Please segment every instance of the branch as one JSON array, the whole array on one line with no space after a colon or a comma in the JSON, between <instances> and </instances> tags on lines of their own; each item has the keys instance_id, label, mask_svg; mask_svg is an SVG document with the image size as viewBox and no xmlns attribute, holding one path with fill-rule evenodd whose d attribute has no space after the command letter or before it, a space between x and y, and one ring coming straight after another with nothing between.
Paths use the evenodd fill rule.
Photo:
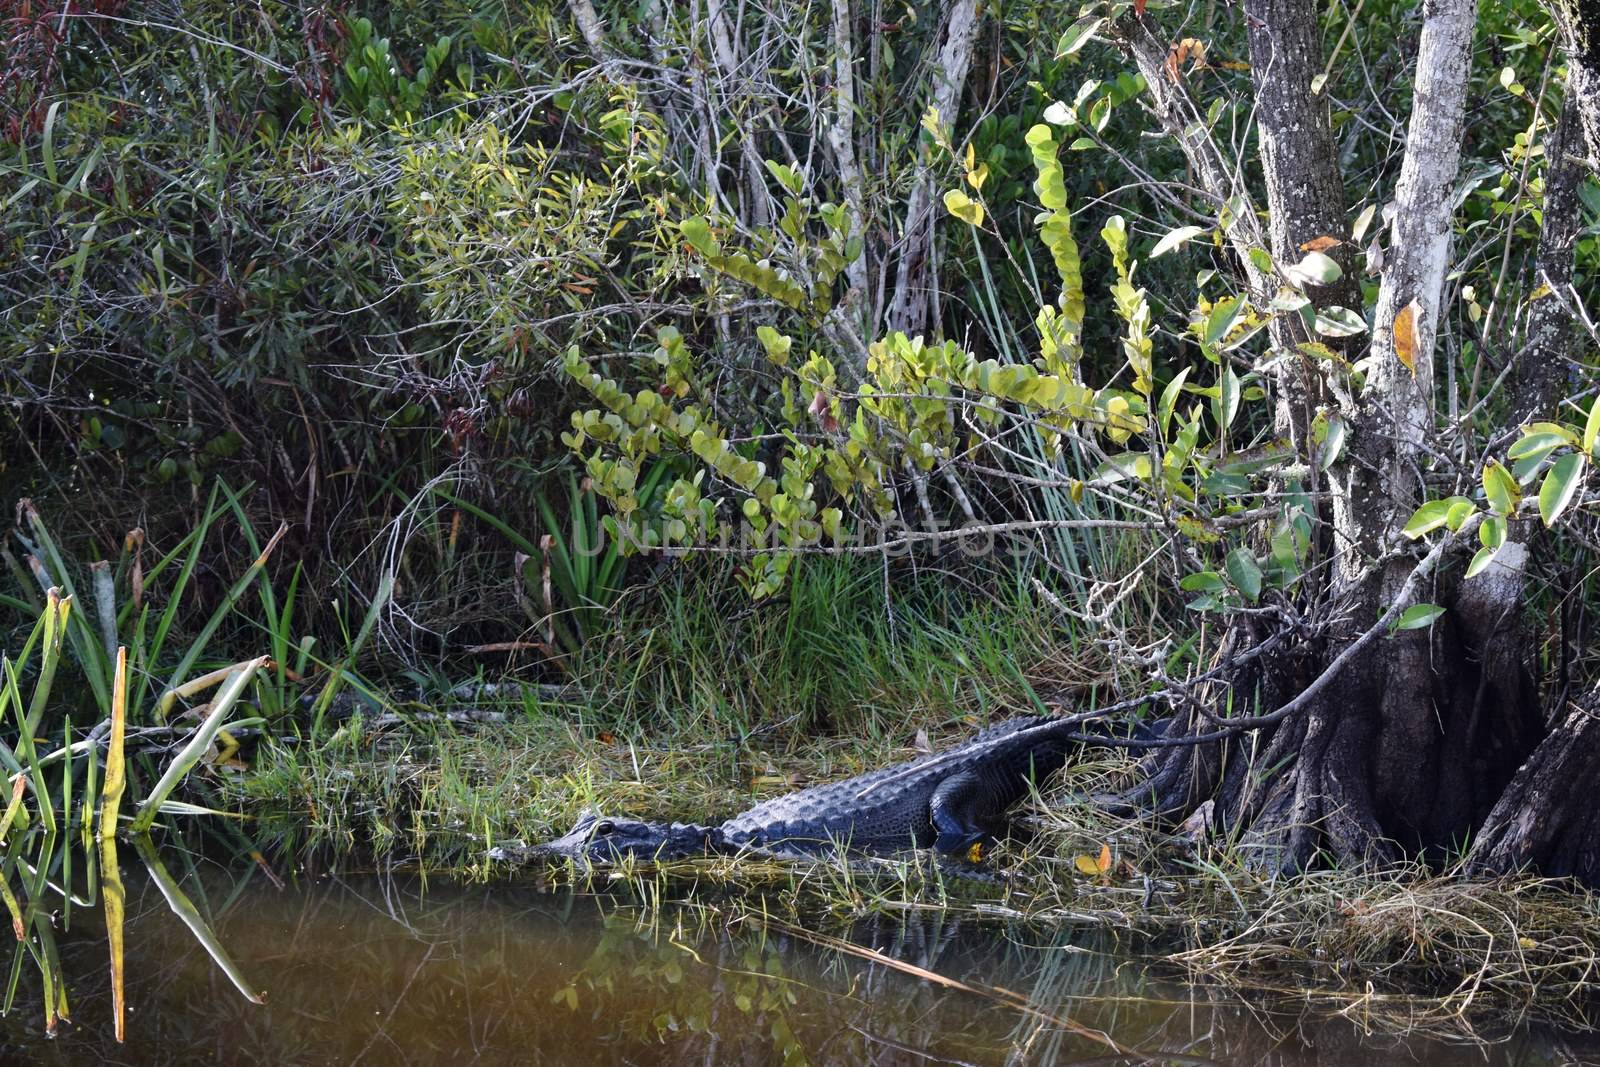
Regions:
<instances>
[{"instance_id":1,"label":"branch","mask_svg":"<svg viewBox=\"0 0 1600 1067\"><path fill-rule=\"evenodd\" d=\"M933 177L929 150L924 145L919 151L911 192L908 198L892 303L887 315L889 328L916 335L927 325L929 264L933 235ZM979 19L977 0L955 0L949 11L945 41L933 73L933 88L929 105L944 123L952 125L959 112L961 95L969 67Z\"/></svg>"}]
</instances>

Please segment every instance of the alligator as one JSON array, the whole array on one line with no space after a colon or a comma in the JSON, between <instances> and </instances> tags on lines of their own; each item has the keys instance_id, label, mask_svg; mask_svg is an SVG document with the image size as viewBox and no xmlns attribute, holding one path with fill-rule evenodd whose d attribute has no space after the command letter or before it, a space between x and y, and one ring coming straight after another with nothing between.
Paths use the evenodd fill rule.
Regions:
<instances>
[{"instance_id":1,"label":"alligator","mask_svg":"<svg viewBox=\"0 0 1600 1067\"><path fill-rule=\"evenodd\" d=\"M1006 811L1065 762L1075 743L1103 738L1079 733L1085 724L1072 720L1023 715L991 726L957 747L845 780L819 785L768 800L717 825L649 822L605 817L586 809L568 834L514 854L519 859L538 861L586 860L603 864L629 857L663 860L712 855L762 855L791 856L831 852L886 853L931 847L951 856L970 856L973 847L1003 832Z\"/></svg>"}]
</instances>

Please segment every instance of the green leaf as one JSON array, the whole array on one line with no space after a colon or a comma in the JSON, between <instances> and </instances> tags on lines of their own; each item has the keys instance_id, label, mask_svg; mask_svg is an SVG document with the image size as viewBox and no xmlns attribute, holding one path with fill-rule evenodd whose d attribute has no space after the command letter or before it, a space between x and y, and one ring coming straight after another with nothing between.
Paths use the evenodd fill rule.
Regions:
<instances>
[{"instance_id":1,"label":"green leaf","mask_svg":"<svg viewBox=\"0 0 1600 1067\"><path fill-rule=\"evenodd\" d=\"M1446 524L1451 506L1451 501L1446 499L1427 501L1415 511L1402 530L1403 535L1414 540L1433 530Z\"/></svg>"},{"instance_id":2,"label":"green leaf","mask_svg":"<svg viewBox=\"0 0 1600 1067\"><path fill-rule=\"evenodd\" d=\"M1514 477L1497 461L1492 460L1485 466L1482 476L1482 482L1491 511L1497 515L1507 515L1514 511L1521 499L1521 491Z\"/></svg>"},{"instance_id":3,"label":"green leaf","mask_svg":"<svg viewBox=\"0 0 1600 1067\"><path fill-rule=\"evenodd\" d=\"M1164 389L1158 403L1158 419L1161 432L1165 437L1168 430L1177 399L1191 368L1186 366L1172 379Z\"/></svg>"},{"instance_id":4,"label":"green leaf","mask_svg":"<svg viewBox=\"0 0 1600 1067\"><path fill-rule=\"evenodd\" d=\"M1474 577L1483 571L1494 558L1499 548L1483 547L1475 554L1466 571L1465 577L1469 579Z\"/></svg>"},{"instance_id":5,"label":"green leaf","mask_svg":"<svg viewBox=\"0 0 1600 1067\"><path fill-rule=\"evenodd\" d=\"M1237 375L1230 366L1224 366L1218 385L1219 390L1215 410L1220 430L1225 433L1231 425L1237 413L1241 397L1240 382Z\"/></svg>"},{"instance_id":6,"label":"green leaf","mask_svg":"<svg viewBox=\"0 0 1600 1067\"><path fill-rule=\"evenodd\" d=\"M1508 528L1506 519L1499 516L1489 516L1479 527L1478 531L1480 542L1484 547L1497 550L1505 543Z\"/></svg>"},{"instance_id":7,"label":"green leaf","mask_svg":"<svg viewBox=\"0 0 1600 1067\"><path fill-rule=\"evenodd\" d=\"M792 168L772 160L764 160L765 165L768 170L788 192L797 197L801 194L803 186L803 177Z\"/></svg>"},{"instance_id":8,"label":"green leaf","mask_svg":"<svg viewBox=\"0 0 1600 1067\"><path fill-rule=\"evenodd\" d=\"M1241 546L1230 552L1225 560L1225 568L1234 585L1253 602L1257 600L1261 592L1263 575L1258 563L1252 553Z\"/></svg>"},{"instance_id":9,"label":"green leaf","mask_svg":"<svg viewBox=\"0 0 1600 1067\"><path fill-rule=\"evenodd\" d=\"M1428 627L1445 612L1446 608L1430 603L1419 603L1407 608L1394 623L1393 630L1398 631L1419 629Z\"/></svg>"},{"instance_id":10,"label":"green leaf","mask_svg":"<svg viewBox=\"0 0 1600 1067\"><path fill-rule=\"evenodd\" d=\"M711 234L709 225L703 217L694 216L683 220L679 224L680 232L688 243L703 255L710 256L720 255L721 251L720 247Z\"/></svg>"},{"instance_id":11,"label":"green leaf","mask_svg":"<svg viewBox=\"0 0 1600 1067\"><path fill-rule=\"evenodd\" d=\"M1335 462L1342 451L1348 435L1348 425L1344 419L1334 415L1328 419L1326 436L1318 462L1319 469L1326 471Z\"/></svg>"},{"instance_id":12,"label":"green leaf","mask_svg":"<svg viewBox=\"0 0 1600 1067\"><path fill-rule=\"evenodd\" d=\"M1475 503L1466 497L1455 496L1447 499L1446 503L1450 505L1446 520L1447 527L1453 532L1459 531L1465 522L1477 509Z\"/></svg>"},{"instance_id":13,"label":"green leaf","mask_svg":"<svg viewBox=\"0 0 1600 1067\"><path fill-rule=\"evenodd\" d=\"M1325 336L1352 336L1366 331L1367 325L1358 313L1338 306L1329 306L1316 313L1314 324L1316 331Z\"/></svg>"},{"instance_id":14,"label":"green leaf","mask_svg":"<svg viewBox=\"0 0 1600 1067\"><path fill-rule=\"evenodd\" d=\"M1180 589L1191 592L1225 592L1227 587L1220 574L1214 571L1203 571L1187 575L1180 582Z\"/></svg>"},{"instance_id":15,"label":"green leaf","mask_svg":"<svg viewBox=\"0 0 1600 1067\"><path fill-rule=\"evenodd\" d=\"M1151 259L1157 258L1181 246L1206 231L1204 227L1189 225L1176 228L1165 235L1159 240L1150 254Z\"/></svg>"},{"instance_id":16,"label":"green leaf","mask_svg":"<svg viewBox=\"0 0 1600 1067\"><path fill-rule=\"evenodd\" d=\"M1571 504L1582 481L1585 457L1576 453L1569 453L1556 460L1546 475L1539 493L1539 507L1541 516L1546 526L1551 526Z\"/></svg>"},{"instance_id":17,"label":"green leaf","mask_svg":"<svg viewBox=\"0 0 1600 1067\"><path fill-rule=\"evenodd\" d=\"M1570 442L1564 435L1546 432L1529 432L1518 441L1507 451L1507 458L1513 460L1541 457L1558 448L1567 446Z\"/></svg>"},{"instance_id":18,"label":"green leaf","mask_svg":"<svg viewBox=\"0 0 1600 1067\"><path fill-rule=\"evenodd\" d=\"M1284 273L1293 282L1300 285L1326 285L1342 277L1342 269L1336 261L1322 252L1311 251L1298 263L1285 268Z\"/></svg>"},{"instance_id":19,"label":"green leaf","mask_svg":"<svg viewBox=\"0 0 1600 1067\"><path fill-rule=\"evenodd\" d=\"M764 349L769 360L779 366L786 366L793 343L792 338L767 325L757 326L757 336Z\"/></svg>"},{"instance_id":20,"label":"green leaf","mask_svg":"<svg viewBox=\"0 0 1600 1067\"><path fill-rule=\"evenodd\" d=\"M1600 437L1600 394L1598 394L1591 405L1582 439L1582 448L1584 453L1592 457L1595 455L1595 446Z\"/></svg>"},{"instance_id":21,"label":"green leaf","mask_svg":"<svg viewBox=\"0 0 1600 1067\"><path fill-rule=\"evenodd\" d=\"M1091 41L1103 23L1103 17L1082 17L1064 32L1059 39L1056 48L1056 58L1060 58L1073 54Z\"/></svg>"},{"instance_id":22,"label":"green leaf","mask_svg":"<svg viewBox=\"0 0 1600 1067\"><path fill-rule=\"evenodd\" d=\"M1233 296L1217 302L1212 308L1207 317L1203 338L1205 344L1218 344L1227 334L1247 304L1241 296Z\"/></svg>"}]
</instances>

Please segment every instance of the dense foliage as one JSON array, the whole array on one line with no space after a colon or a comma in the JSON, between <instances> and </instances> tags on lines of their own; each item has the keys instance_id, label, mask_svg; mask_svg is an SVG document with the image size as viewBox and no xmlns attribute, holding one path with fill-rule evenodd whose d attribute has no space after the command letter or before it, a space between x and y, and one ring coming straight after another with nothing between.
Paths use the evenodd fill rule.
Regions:
<instances>
[{"instance_id":1,"label":"dense foliage","mask_svg":"<svg viewBox=\"0 0 1600 1067\"><path fill-rule=\"evenodd\" d=\"M1287 259L1258 246L1242 272L1228 246L1258 187L1247 166L1240 199L1207 205L1172 138L1149 137L1148 79L1106 42L1127 5L949 7L872 19L843 5L783 5L745 14L658 6L397 4L384 7L188 4L181 10L107 0L91 6L17 8L8 42L2 325L5 477L92 558L136 526L162 546L200 522L210 479L225 473L263 529L289 522L284 560L303 563L312 587L372 600L388 573L406 610L385 626L393 647L444 650L540 630L545 650L581 643L629 573L613 546L697 545L744 526L738 575L747 591L778 593L797 546L938 547L959 526L985 531L968 556L988 555L996 532L1077 612L1098 618L1126 590L1086 572L1119 552L1142 556L1140 525L1183 542L1163 567L1196 609L1253 605L1272 587L1290 591L1310 560L1317 467L1337 460L1346 429L1334 405L1314 412L1312 454L1283 448L1272 414L1278 323L1304 321L1298 355L1326 364L1338 388L1359 390L1369 369L1358 357L1385 250L1381 234L1414 58L1417 12L1398 3L1328 16L1327 96L1348 190L1350 234ZM1503 416L1492 386L1539 286L1533 272L1547 140L1562 84L1548 17L1531 3L1486 7L1479 20L1454 263L1441 322L1453 413L1489 429ZM1163 76L1198 100L1209 133L1251 159L1253 94L1243 18L1215 12L1172 43ZM1575 285L1600 266L1591 182ZM319 597L301 599L308 631L334 626ZM970 14L982 27L957 51L957 25ZM1278 291L1269 302L1245 294L1262 276ZM1350 307L1321 299L1337 279Z\"/></svg>"}]
</instances>

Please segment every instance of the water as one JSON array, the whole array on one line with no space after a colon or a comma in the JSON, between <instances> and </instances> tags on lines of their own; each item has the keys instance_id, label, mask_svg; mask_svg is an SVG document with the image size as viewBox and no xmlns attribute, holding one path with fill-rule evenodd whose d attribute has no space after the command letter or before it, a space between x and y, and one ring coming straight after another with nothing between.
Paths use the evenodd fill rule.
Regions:
<instances>
[{"instance_id":1,"label":"water","mask_svg":"<svg viewBox=\"0 0 1600 1067\"><path fill-rule=\"evenodd\" d=\"M264 1006L243 999L148 882L130 879L126 935L129 1009L126 1045L112 1038L106 946L92 914L75 911L61 948L72 999L72 1021L48 1038L25 970L19 1002L0 1024L0 1063L173 1065L692 1064L878 1065L1128 1063L1282 1065L1433 1064L1542 1065L1600 1063L1600 1039L1523 1029L1486 1045L1365 1033L1359 1015L1314 1018L1256 1007L1145 972L1124 943L1102 932L1033 933L925 914L902 921L809 924L804 930L736 915L746 909L661 907L508 884L469 888L372 877L317 880L279 890L256 876L239 891L226 881L186 887L208 902L217 931L248 981L267 994ZM1127 1058L1087 1030L1155 1058Z\"/></svg>"}]
</instances>

